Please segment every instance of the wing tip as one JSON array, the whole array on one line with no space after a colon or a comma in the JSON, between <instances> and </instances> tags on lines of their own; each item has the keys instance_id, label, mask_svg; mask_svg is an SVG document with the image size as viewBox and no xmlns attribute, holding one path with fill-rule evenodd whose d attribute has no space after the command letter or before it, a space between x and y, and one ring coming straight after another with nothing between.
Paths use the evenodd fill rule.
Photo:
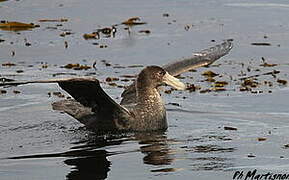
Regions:
<instances>
[{"instance_id":1,"label":"wing tip","mask_svg":"<svg viewBox=\"0 0 289 180\"><path fill-rule=\"evenodd\" d=\"M74 77L72 78L57 79L56 78L55 82L65 82L69 81L71 82L86 81L99 82L99 80L93 77Z\"/></svg>"}]
</instances>

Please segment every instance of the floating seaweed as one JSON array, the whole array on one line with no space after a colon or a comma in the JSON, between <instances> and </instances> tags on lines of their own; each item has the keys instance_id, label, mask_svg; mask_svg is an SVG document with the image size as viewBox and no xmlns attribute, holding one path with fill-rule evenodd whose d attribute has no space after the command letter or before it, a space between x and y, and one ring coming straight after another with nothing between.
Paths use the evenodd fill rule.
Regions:
<instances>
[{"instance_id":1,"label":"floating seaweed","mask_svg":"<svg viewBox=\"0 0 289 180\"><path fill-rule=\"evenodd\" d=\"M142 65L131 65L127 66L127 68L136 68L145 67Z\"/></svg>"},{"instance_id":2,"label":"floating seaweed","mask_svg":"<svg viewBox=\"0 0 289 180\"><path fill-rule=\"evenodd\" d=\"M10 31L16 31L29 30L37 27L41 27L38 25L36 25L32 23L26 24L28 23L17 22L1 21L0 22L0 29Z\"/></svg>"},{"instance_id":3,"label":"floating seaweed","mask_svg":"<svg viewBox=\"0 0 289 180\"><path fill-rule=\"evenodd\" d=\"M216 73L215 73L212 71L206 71L202 73L203 76L210 77L214 77L220 75Z\"/></svg>"},{"instance_id":4,"label":"floating seaweed","mask_svg":"<svg viewBox=\"0 0 289 180\"><path fill-rule=\"evenodd\" d=\"M110 63L105 60L101 60L102 63L106 66L111 66L111 63Z\"/></svg>"},{"instance_id":5,"label":"floating seaweed","mask_svg":"<svg viewBox=\"0 0 289 180\"><path fill-rule=\"evenodd\" d=\"M2 77L1 79L0 77L0 82L9 82L16 81L14 79L10 79Z\"/></svg>"},{"instance_id":6,"label":"floating seaweed","mask_svg":"<svg viewBox=\"0 0 289 180\"><path fill-rule=\"evenodd\" d=\"M171 16L167 13L163 13L162 16L164 17L168 17Z\"/></svg>"},{"instance_id":7,"label":"floating seaweed","mask_svg":"<svg viewBox=\"0 0 289 180\"><path fill-rule=\"evenodd\" d=\"M138 31L139 33L150 34L152 32L149 30L142 30Z\"/></svg>"},{"instance_id":8,"label":"floating seaweed","mask_svg":"<svg viewBox=\"0 0 289 180\"><path fill-rule=\"evenodd\" d=\"M245 79L243 83L242 82L241 86L246 87L256 88L259 84L258 82L253 80L254 79Z\"/></svg>"},{"instance_id":9,"label":"floating seaweed","mask_svg":"<svg viewBox=\"0 0 289 180\"><path fill-rule=\"evenodd\" d=\"M273 67L278 65L276 64L270 64L265 62L262 64L260 64L260 66L267 67Z\"/></svg>"},{"instance_id":10,"label":"floating seaweed","mask_svg":"<svg viewBox=\"0 0 289 180\"><path fill-rule=\"evenodd\" d=\"M167 104L170 105L181 107L180 106L180 104L178 103L171 102Z\"/></svg>"},{"instance_id":11,"label":"floating seaweed","mask_svg":"<svg viewBox=\"0 0 289 180\"><path fill-rule=\"evenodd\" d=\"M210 90L215 92L226 91L226 89L221 87L212 87L214 88L210 88Z\"/></svg>"},{"instance_id":12,"label":"floating seaweed","mask_svg":"<svg viewBox=\"0 0 289 180\"><path fill-rule=\"evenodd\" d=\"M128 79L122 79L119 81L127 82L131 80Z\"/></svg>"},{"instance_id":13,"label":"floating seaweed","mask_svg":"<svg viewBox=\"0 0 289 180\"><path fill-rule=\"evenodd\" d=\"M277 79L277 81L279 84L286 85L287 84L287 80Z\"/></svg>"},{"instance_id":14,"label":"floating seaweed","mask_svg":"<svg viewBox=\"0 0 289 180\"><path fill-rule=\"evenodd\" d=\"M256 157L256 155L255 155L251 153L246 156L250 158Z\"/></svg>"},{"instance_id":15,"label":"floating seaweed","mask_svg":"<svg viewBox=\"0 0 289 180\"><path fill-rule=\"evenodd\" d=\"M7 62L8 63L3 63L2 66L8 66L6 67L16 66L16 64L15 63Z\"/></svg>"},{"instance_id":16,"label":"floating seaweed","mask_svg":"<svg viewBox=\"0 0 289 180\"><path fill-rule=\"evenodd\" d=\"M216 81L214 85L214 87L223 87L229 84L227 83L229 82L223 81Z\"/></svg>"},{"instance_id":17,"label":"floating seaweed","mask_svg":"<svg viewBox=\"0 0 289 180\"><path fill-rule=\"evenodd\" d=\"M120 69L125 69L127 67L119 65L115 65L114 67L113 65L113 68Z\"/></svg>"},{"instance_id":18,"label":"floating seaweed","mask_svg":"<svg viewBox=\"0 0 289 180\"><path fill-rule=\"evenodd\" d=\"M74 76L78 74L75 73L55 73L51 75L54 77L64 75L70 75Z\"/></svg>"},{"instance_id":19,"label":"floating seaweed","mask_svg":"<svg viewBox=\"0 0 289 180\"><path fill-rule=\"evenodd\" d=\"M211 82L215 82L216 80L212 77L209 77L203 81Z\"/></svg>"},{"instance_id":20,"label":"floating seaweed","mask_svg":"<svg viewBox=\"0 0 289 180\"><path fill-rule=\"evenodd\" d=\"M112 82L111 82L107 84L114 87L118 86L116 83Z\"/></svg>"},{"instance_id":21,"label":"floating seaweed","mask_svg":"<svg viewBox=\"0 0 289 180\"><path fill-rule=\"evenodd\" d=\"M0 89L0 96L2 94L6 94L8 92L6 90Z\"/></svg>"},{"instance_id":22,"label":"floating seaweed","mask_svg":"<svg viewBox=\"0 0 289 180\"><path fill-rule=\"evenodd\" d=\"M257 140L260 141L266 141L268 139L265 137L258 137Z\"/></svg>"},{"instance_id":23,"label":"floating seaweed","mask_svg":"<svg viewBox=\"0 0 289 180\"><path fill-rule=\"evenodd\" d=\"M61 37L65 37L65 36L73 34L73 33L69 31L64 31L66 32L62 32L60 35Z\"/></svg>"},{"instance_id":24,"label":"floating seaweed","mask_svg":"<svg viewBox=\"0 0 289 180\"><path fill-rule=\"evenodd\" d=\"M274 70L266 73L253 75L241 78L239 79L242 80L243 80L251 78L258 77L262 75L272 75L273 77L277 76L275 75L280 73L280 71L276 70Z\"/></svg>"},{"instance_id":25,"label":"floating seaweed","mask_svg":"<svg viewBox=\"0 0 289 180\"><path fill-rule=\"evenodd\" d=\"M171 88L170 90L165 90L164 93L169 94L173 93L172 92Z\"/></svg>"},{"instance_id":26,"label":"floating seaweed","mask_svg":"<svg viewBox=\"0 0 289 180\"><path fill-rule=\"evenodd\" d=\"M23 73L25 71L21 70L16 70L16 73Z\"/></svg>"},{"instance_id":27,"label":"floating seaweed","mask_svg":"<svg viewBox=\"0 0 289 180\"><path fill-rule=\"evenodd\" d=\"M68 64L64 66L61 67L63 68L77 70L86 70L91 69L91 67L87 65L81 65L77 63L78 64Z\"/></svg>"},{"instance_id":28,"label":"floating seaweed","mask_svg":"<svg viewBox=\"0 0 289 180\"><path fill-rule=\"evenodd\" d=\"M107 77L106 80L106 82L117 81L119 81L119 78L113 77Z\"/></svg>"},{"instance_id":29,"label":"floating seaweed","mask_svg":"<svg viewBox=\"0 0 289 180\"><path fill-rule=\"evenodd\" d=\"M261 43L255 42L256 43L251 43L251 45L258 46L271 46L271 44L270 43L266 43L262 42Z\"/></svg>"},{"instance_id":30,"label":"floating seaweed","mask_svg":"<svg viewBox=\"0 0 289 180\"><path fill-rule=\"evenodd\" d=\"M66 18L63 18L59 19L40 19L39 22L66 22L69 20Z\"/></svg>"},{"instance_id":31,"label":"floating seaweed","mask_svg":"<svg viewBox=\"0 0 289 180\"><path fill-rule=\"evenodd\" d=\"M115 35L117 31L117 30L115 26L111 26L113 27L108 27L102 28L97 30L97 33L101 33L105 35L105 37L112 37L110 36L115 37Z\"/></svg>"},{"instance_id":32,"label":"floating seaweed","mask_svg":"<svg viewBox=\"0 0 289 180\"><path fill-rule=\"evenodd\" d=\"M109 46L105 45L99 45L99 48L107 48Z\"/></svg>"},{"instance_id":33,"label":"floating seaweed","mask_svg":"<svg viewBox=\"0 0 289 180\"><path fill-rule=\"evenodd\" d=\"M239 130L235 127L227 126L224 126L224 130L235 130L233 131Z\"/></svg>"},{"instance_id":34,"label":"floating seaweed","mask_svg":"<svg viewBox=\"0 0 289 180\"><path fill-rule=\"evenodd\" d=\"M16 94L20 94L21 92L17 90L13 90L13 93Z\"/></svg>"},{"instance_id":35,"label":"floating seaweed","mask_svg":"<svg viewBox=\"0 0 289 180\"><path fill-rule=\"evenodd\" d=\"M188 24L184 26L184 29L187 31L194 26L192 24Z\"/></svg>"},{"instance_id":36,"label":"floating seaweed","mask_svg":"<svg viewBox=\"0 0 289 180\"><path fill-rule=\"evenodd\" d=\"M48 64L45 64L41 65L41 68L44 69L48 68Z\"/></svg>"},{"instance_id":37,"label":"floating seaweed","mask_svg":"<svg viewBox=\"0 0 289 180\"><path fill-rule=\"evenodd\" d=\"M128 26L140 25L147 24L146 22L141 22L141 19L138 17L133 17L128 19L125 21L121 23Z\"/></svg>"},{"instance_id":38,"label":"floating seaweed","mask_svg":"<svg viewBox=\"0 0 289 180\"><path fill-rule=\"evenodd\" d=\"M68 42L66 41L65 40L64 45L65 49L69 48L68 47Z\"/></svg>"},{"instance_id":39,"label":"floating seaweed","mask_svg":"<svg viewBox=\"0 0 289 180\"><path fill-rule=\"evenodd\" d=\"M196 86L193 84L187 84L186 90L188 90L190 92L195 92L196 90L200 90L201 88L202 87Z\"/></svg>"},{"instance_id":40,"label":"floating seaweed","mask_svg":"<svg viewBox=\"0 0 289 180\"><path fill-rule=\"evenodd\" d=\"M84 33L83 38L87 40L90 39L99 39L100 37L98 32L91 32L93 33L85 34Z\"/></svg>"},{"instance_id":41,"label":"floating seaweed","mask_svg":"<svg viewBox=\"0 0 289 180\"><path fill-rule=\"evenodd\" d=\"M201 93L206 93L211 92L211 89L204 89L199 91Z\"/></svg>"}]
</instances>

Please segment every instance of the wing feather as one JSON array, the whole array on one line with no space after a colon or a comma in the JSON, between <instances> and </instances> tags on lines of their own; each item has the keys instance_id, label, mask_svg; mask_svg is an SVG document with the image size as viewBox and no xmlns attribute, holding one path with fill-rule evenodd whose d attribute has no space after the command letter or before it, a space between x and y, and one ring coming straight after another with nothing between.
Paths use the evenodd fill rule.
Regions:
<instances>
[{"instance_id":1,"label":"wing feather","mask_svg":"<svg viewBox=\"0 0 289 180\"><path fill-rule=\"evenodd\" d=\"M193 56L188 58L184 58L168 64L162 66L168 73L174 76L180 75L180 74L196 68L209 65L216 61L216 60L229 53L233 46L233 44L231 40L227 40L222 43L210 48L206 49L203 50L199 52L193 53ZM126 104L135 103L136 96L135 83L133 83L124 90L122 94L122 99L121 104Z\"/></svg>"}]
</instances>

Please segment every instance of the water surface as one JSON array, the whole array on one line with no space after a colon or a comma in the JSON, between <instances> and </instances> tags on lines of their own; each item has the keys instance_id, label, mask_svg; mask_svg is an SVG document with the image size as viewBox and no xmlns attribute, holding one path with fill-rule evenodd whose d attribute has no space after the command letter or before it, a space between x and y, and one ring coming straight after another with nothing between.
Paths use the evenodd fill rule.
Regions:
<instances>
[{"instance_id":1,"label":"water surface","mask_svg":"<svg viewBox=\"0 0 289 180\"><path fill-rule=\"evenodd\" d=\"M31 80L70 76L94 76L101 80L104 90L119 102L122 89L105 82L106 77L118 77L122 80L127 79L121 75L134 75L141 70L141 66L127 67L131 65L161 65L180 58L189 56L194 52L215 45L225 39L234 39L234 48L229 55L222 58L209 68L201 68L194 72L185 73L183 81L197 85L204 89L210 88L212 83L207 82L201 73L210 70L222 75L216 80L228 81L227 91L204 93L187 91L183 92L174 91L170 94L162 94L167 104L169 128L166 132L97 136L87 131L75 120L67 115L52 110L50 104L60 99L52 92L64 92L55 84L36 84L17 87L4 88L8 93L0 95L0 179L155 179L175 179L181 177L185 179L231 179L236 171L245 171L257 169L259 173L288 173L288 149L284 148L288 141L289 116L288 111L288 86L277 83L277 79L288 80L288 22L289 4L285 1L238 1L226 0L192 1L188 0L176 1L153 0L147 1L103 1L38 1L34 0L20 1L9 0L0 2L0 17L4 20L39 24L40 27L25 31L10 31L0 30L0 39L6 40L0 43L0 63L14 62L16 66L0 66L0 77L19 80ZM84 40L82 35L104 27L109 27L136 16L148 24L132 27L129 34L123 25L116 26L118 30L114 38L102 38L98 40ZM252 91L240 91L240 77L259 75L256 80L261 84ZM95 61L95 68L79 71L61 68L70 63L78 63L92 66ZM37 22L41 19L59 19L67 17L68 22ZM269 63L278 65L273 67L262 67L262 57ZM256 43L270 42L271 46L252 46ZM281 71L275 76L262 74L275 70ZM128 85L132 80L115 82L119 85ZM236 131L224 130L224 127L236 127ZM139 33L138 30L150 30L150 34ZM71 35L59 36L64 32L71 32ZM272 82L272 86L266 85L265 81ZM107 48L100 48L100 45L107 45ZM20 94L12 93L16 89ZM266 141L257 141L261 137Z\"/></svg>"}]
</instances>

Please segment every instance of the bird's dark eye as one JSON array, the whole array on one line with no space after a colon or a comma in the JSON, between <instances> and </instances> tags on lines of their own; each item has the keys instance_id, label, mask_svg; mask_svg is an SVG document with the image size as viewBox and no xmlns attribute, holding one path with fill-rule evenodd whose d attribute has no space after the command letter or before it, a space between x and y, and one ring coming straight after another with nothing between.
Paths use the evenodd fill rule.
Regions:
<instances>
[{"instance_id":1,"label":"bird's dark eye","mask_svg":"<svg viewBox=\"0 0 289 180\"><path fill-rule=\"evenodd\" d=\"M158 73L162 76L163 76L167 73L165 71L161 71Z\"/></svg>"}]
</instances>

